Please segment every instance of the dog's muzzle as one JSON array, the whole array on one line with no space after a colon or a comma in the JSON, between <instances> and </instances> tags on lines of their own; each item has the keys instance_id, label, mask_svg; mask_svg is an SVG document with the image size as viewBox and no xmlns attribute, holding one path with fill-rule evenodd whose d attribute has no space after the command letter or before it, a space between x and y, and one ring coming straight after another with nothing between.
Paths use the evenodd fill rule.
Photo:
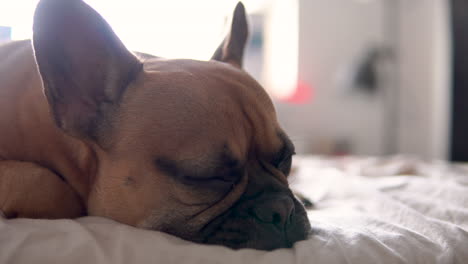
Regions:
<instances>
[{"instance_id":1,"label":"dog's muzzle","mask_svg":"<svg viewBox=\"0 0 468 264\"><path fill-rule=\"evenodd\" d=\"M215 219L206 226L204 231L205 243L210 244L218 244L227 246L235 249L242 248L251 248L265 250L270 250L280 248L291 248L295 242L306 239L311 229L304 207L289 190L282 192L266 192L262 191L253 197L244 195L229 211Z\"/></svg>"}]
</instances>

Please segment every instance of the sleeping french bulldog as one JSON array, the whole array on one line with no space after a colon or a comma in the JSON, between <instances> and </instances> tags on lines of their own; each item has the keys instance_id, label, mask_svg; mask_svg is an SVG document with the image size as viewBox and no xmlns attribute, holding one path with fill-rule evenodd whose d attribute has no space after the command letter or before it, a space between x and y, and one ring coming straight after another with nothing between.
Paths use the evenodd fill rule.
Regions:
<instances>
[{"instance_id":1,"label":"sleeping french bulldog","mask_svg":"<svg viewBox=\"0 0 468 264\"><path fill-rule=\"evenodd\" d=\"M21 217L40 218L74 218L87 215L106 217L132 226L165 232L194 242L223 245L233 248L251 248L268 250L292 246L297 241L306 239L310 226L303 206L292 194L287 181L295 148L278 124L272 102L262 87L242 69L242 59L248 33L244 7L240 2L235 9L231 31L209 61L181 59L170 60L128 51L103 18L81 0L41 0L34 15L33 40L11 42L0 45L0 209L9 218Z\"/></svg>"}]
</instances>

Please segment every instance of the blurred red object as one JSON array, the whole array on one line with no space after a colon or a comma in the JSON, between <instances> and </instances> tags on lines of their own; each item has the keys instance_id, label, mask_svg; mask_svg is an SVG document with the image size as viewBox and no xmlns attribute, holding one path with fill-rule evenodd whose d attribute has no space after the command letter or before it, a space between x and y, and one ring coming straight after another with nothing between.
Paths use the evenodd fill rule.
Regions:
<instances>
[{"instance_id":1,"label":"blurred red object","mask_svg":"<svg viewBox=\"0 0 468 264\"><path fill-rule=\"evenodd\" d=\"M297 87L296 88L293 94L288 97L282 99L282 101L295 104L303 104L310 103L313 99L314 94L314 90L312 86L307 83L303 81L298 81Z\"/></svg>"}]
</instances>

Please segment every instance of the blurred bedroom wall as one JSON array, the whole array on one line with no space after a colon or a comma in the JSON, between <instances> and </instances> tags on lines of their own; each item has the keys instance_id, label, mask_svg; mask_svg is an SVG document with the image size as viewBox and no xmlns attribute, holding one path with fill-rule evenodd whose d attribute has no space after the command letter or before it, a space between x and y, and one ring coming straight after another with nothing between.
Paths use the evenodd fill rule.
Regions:
<instances>
[{"instance_id":1,"label":"blurred bedroom wall","mask_svg":"<svg viewBox=\"0 0 468 264\"><path fill-rule=\"evenodd\" d=\"M399 99L401 107L399 111L400 120L398 134L398 152L417 154L427 158L449 159L451 100L452 52L449 1L441 0L407 1L400 0L399 9L400 17L398 41L397 40L398 49L399 67L397 84L400 91Z\"/></svg>"},{"instance_id":2,"label":"blurred bedroom wall","mask_svg":"<svg viewBox=\"0 0 468 264\"><path fill-rule=\"evenodd\" d=\"M299 78L312 86L315 94L308 104L294 104L277 101L277 106L281 122L289 133L301 152L321 154L341 154L380 155L400 153L418 155L425 158L446 159L448 154L450 93L450 33L447 1L440 0L413 1L409 0L316 0L312 1L301 0L299 11ZM352 75L361 60L374 49L380 52L379 58L375 64L377 81L373 91L363 90L342 76Z\"/></svg>"},{"instance_id":3,"label":"blurred bedroom wall","mask_svg":"<svg viewBox=\"0 0 468 264\"><path fill-rule=\"evenodd\" d=\"M425 158L447 159L449 143L451 54L448 1L442 0L245 0L250 19L251 35L245 58L246 70L261 82L272 96L280 122L295 143L299 153L342 155L346 154L369 155L381 155L401 153L418 155ZM158 0L111 1L85 0L104 16L129 48L167 57L185 57L199 59L208 59L226 32L236 0L174 0L170 1ZM30 38L33 11L37 0L2 0L0 4L0 26L14 39Z\"/></svg>"},{"instance_id":4,"label":"blurred bedroom wall","mask_svg":"<svg viewBox=\"0 0 468 264\"><path fill-rule=\"evenodd\" d=\"M367 2L343 0L318 0L310 1L304 0L300 2L299 15L299 64L298 79L308 84L313 90L313 95L308 103L296 104L277 102L279 118L300 152L320 154L358 154L375 155L384 153L386 132L384 130L384 105L382 86L380 81L375 91L360 90L356 87L352 87L348 75L352 75L357 62L370 49L386 45L384 36L383 9L381 1L371 1Z\"/></svg>"}]
</instances>

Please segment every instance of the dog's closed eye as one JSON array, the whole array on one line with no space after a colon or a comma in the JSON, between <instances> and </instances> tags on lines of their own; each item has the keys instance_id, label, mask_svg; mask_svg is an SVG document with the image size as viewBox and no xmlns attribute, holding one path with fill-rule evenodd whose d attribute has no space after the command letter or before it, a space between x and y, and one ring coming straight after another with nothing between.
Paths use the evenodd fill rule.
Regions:
<instances>
[{"instance_id":1,"label":"dog's closed eye","mask_svg":"<svg viewBox=\"0 0 468 264\"><path fill-rule=\"evenodd\" d=\"M159 158L155 160L157 168L172 178L181 183L187 185L194 185L202 187L215 187L230 186L236 183L240 179L244 172L244 168L237 162L230 161L227 163L222 163L206 168L201 168L193 164L189 161L176 161L166 158Z\"/></svg>"}]
</instances>

